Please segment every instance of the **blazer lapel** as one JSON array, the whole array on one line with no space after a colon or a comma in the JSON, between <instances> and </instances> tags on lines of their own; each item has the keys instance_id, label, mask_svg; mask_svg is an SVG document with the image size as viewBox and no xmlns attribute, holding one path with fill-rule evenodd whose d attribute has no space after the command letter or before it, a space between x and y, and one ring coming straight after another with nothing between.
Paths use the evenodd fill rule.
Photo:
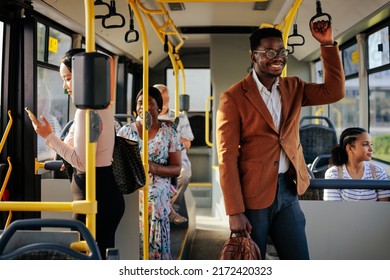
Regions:
<instances>
[{"instance_id":1,"label":"blazer lapel","mask_svg":"<svg viewBox=\"0 0 390 280\"><path fill-rule=\"evenodd\" d=\"M246 77L243 82L243 85L245 92L244 94L255 108L262 116L264 119L273 130L278 133L278 132L274 124L271 114L268 109L262 97L261 96L256 84L252 76L252 72L250 72Z\"/></svg>"}]
</instances>

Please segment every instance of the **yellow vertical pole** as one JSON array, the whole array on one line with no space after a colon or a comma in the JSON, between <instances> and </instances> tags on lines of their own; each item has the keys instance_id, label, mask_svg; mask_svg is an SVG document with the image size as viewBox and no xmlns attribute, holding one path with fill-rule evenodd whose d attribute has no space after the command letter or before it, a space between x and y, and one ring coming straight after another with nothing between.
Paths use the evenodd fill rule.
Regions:
<instances>
[{"instance_id":1,"label":"yellow vertical pole","mask_svg":"<svg viewBox=\"0 0 390 280\"><path fill-rule=\"evenodd\" d=\"M213 145L213 144L210 140L210 109L211 101L213 100L213 96L209 96L206 101L205 118L205 142L207 146L212 147Z\"/></svg>"},{"instance_id":2,"label":"yellow vertical pole","mask_svg":"<svg viewBox=\"0 0 390 280\"><path fill-rule=\"evenodd\" d=\"M143 100L144 116L142 121L143 123L143 154L142 156L146 174L148 174L149 169L148 160L148 131L146 128L146 121L145 114L148 109L148 87L149 83L148 78L148 46L147 35L144 23L143 22L142 17L136 5L135 0L127 0L133 10L139 24L143 47ZM149 259L149 224L148 201L148 196L149 176L146 176L146 183L143 189L143 226L144 224L143 230L144 234L143 235L143 251L144 259L147 260Z\"/></svg>"},{"instance_id":3,"label":"yellow vertical pole","mask_svg":"<svg viewBox=\"0 0 390 280\"><path fill-rule=\"evenodd\" d=\"M181 59L178 61L178 65L181 71L182 75L182 94L187 94L186 87L186 82L185 71L184 66Z\"/></svg>"},{"instance_id":4,"label":"yellow vertical pole","mask_svg":"<svg viewBox=\"0 0 390 280\"><path fill-rule=\"evenodd\" d=\"M175 117L176 119L179 115L179 76L178 65L175 59L174 59L172 64L175 76Z\"/></svg>"},{"instance_id":5,"label":"yellow vertical pole","mask_svg":"<svg viewBox=\"0 0 390 280\"><path fill-rule=\"evenodd\" d=\"M95 168L96 160L96 143L90 142L90 119L91 109L86 109L85 112L86 141L86 198L87 203L96 204L96 182L95 178L96 172ZM95 36L94 13L94 0L85 0L85 13L86 35L86 52L95 52ZM94 237L96 237L96 210L95 213L86 213L86 226L91 232Z\"/></svg>"}]
</instances>

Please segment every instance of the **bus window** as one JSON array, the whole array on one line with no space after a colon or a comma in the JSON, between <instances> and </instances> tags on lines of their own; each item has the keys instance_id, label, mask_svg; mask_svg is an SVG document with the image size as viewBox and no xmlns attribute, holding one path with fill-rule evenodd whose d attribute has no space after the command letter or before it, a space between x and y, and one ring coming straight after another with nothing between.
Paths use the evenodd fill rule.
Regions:
<instances>
[{"instance_id":1,"label":"bus window","mask_svg":"<svg viewBox=\"0 0 390 280\"><path fill-rule=\"evenodd\" d=\"M47 29L45 25L40 23L37 23L37 60L40 61L45 61L45 56L46 42L45 44L46 38L46 29Z\"/></svg>"},{"instance_id":2,"label":"bus window","mask_svg":"<svg viewBox=\"0 0 390 280\"><path fill-rule=\"evenodd\" d=\"M197 69L184 69L186 84L186 92L190 97L190 105L189 112L204 112L206 107L206 101L211 95L211 74L210 69L202 68ZM170 102L169 107L173 109L175 108L174 104L175 100L173 96L175 89L175 79L172 67L166 70L167 86L169 90L170 94ZM179 76L179 94L183 94L182 89L182 84L181 76Z\"/></svg>"},{"instance_id":3,"label":"bus window","mask_svg":"<svg viewBox=\"0 0 390 280\"><path fill-rule=\"evenodd\" d=\"M59 31L51 27L49 28L48 49L48 63L56 65L58 65L60 60L64 53L65 53L70 49L71 49L72 40L70 36Z\"/></svg>"},{"instance_id":4,"label":"bus window","mask_svg":"<svg viewBox=\"0 0 390 280\"><path fill-rule=\"evenodd\" d=\"M346 79L345 84L345 97L341 100L329 106L330 110L330 118L336 127L336 131L340 134L342 130L348 127L355 126L359 125L359 85L358 78L352 78L350 79Z\"/></svg>"},{"instance_id":5,"label":"bus window","mask_svg":"<svg viewBox=\"0 0 390 280\"><path fill-rule=\"evenodd\" d=\"M37 112L38 116L43 115L46 117L52 126L54 132L59 135L62 129L68 121L69 103L69 98L67 94L63 94L63 82L58 72L58 68L62 55L71 48L72 40L71 36L51 27L38 22L37 27L37 57L38 61L37 74L38 79L37 82ZM37 156L39 161L50 160L56 155L49 149L44 144L44 140L38 136L37 143Z\"/></svg>"},{"instance_id":6,"label":"bus window","mask_svg":"<svg viewBox=\"0 0 390 280\"><path fill-rule=\"evenodd\" d=\"M375 149L374 154L375 158L376 158L390 162L390 133L389 129L390 125L390 89L389 85L390 77L390 70L386 70L369 75L369 85L370 99L369 106L370 118L369 129L370 133L373 137L374 149Z\"/></svg>"},{"instance_id":7,"label":"bus window","mask_svg":"<svg viewBox=\"0 0 390 280\"><path fill-rule=\"evenodd\" d=\"M322 60L318 60L318 61L314 63L314 82L317 83L323 83L324 79L324 75L323 70ZM308 115L323 116L329 117L329 113L328 110L329 106L327 105L323 105L319 106L312 106L308 109L312 112ZM334 125L336 126L335 122Z\"/></svg>"},{"instance_id":8,"label":"bus window","mask_svg":"<svg viewBox=\"0 0 390 280\"><path fill-rule=\"evenodd\" d=\"M357 43L355 43L342 51L343 61L345 76L353 75L358 73L358 56Z\"/></svg>"},{"instance_id":9,"label":"bus window","mask_svg":"<svg viewBox=\"0 0 390 280\"><path fill-rule=\"evenodd\" d=\"M390 63L389 52L390 54L389 45L389 27L386 27L368 36L368 50L369 56L368 54L369 69L372 69Z\"/></svg>"},{"instance_id":10,"label":"bus window","mask_svg":"<svg viewBox=\"0 0 390 280\"><path fill-rule=\"evenodd\" d=\"M375 147L374 157L386 161L390 162L390 133L389 129L390 119L390 88L389 84L390 78L390 63L389 32L389 27L388 25L369 34L367 38L368 42L368 67L369 101L367 103L369 107L369 129L370 133L373 137L374 149Z\"/></svg>"},{"instance_id":11,"label":"bus window","mask_svg":"<svg viewBox=\"0 0 390 280\"><path fill-rule=\"evenodd\" d=\"M62 87L63 83L57 71L38 67L37 111L38 116L43 115L48 120L54 131L59 137L63 127L67 124L68 119L68 95L63 94L64 91ZM39 161L49 160L54 158L55 154L53 151L44 144L44 140L38 135L37 144L37 152Z\"/></svg>"}]
</instances>

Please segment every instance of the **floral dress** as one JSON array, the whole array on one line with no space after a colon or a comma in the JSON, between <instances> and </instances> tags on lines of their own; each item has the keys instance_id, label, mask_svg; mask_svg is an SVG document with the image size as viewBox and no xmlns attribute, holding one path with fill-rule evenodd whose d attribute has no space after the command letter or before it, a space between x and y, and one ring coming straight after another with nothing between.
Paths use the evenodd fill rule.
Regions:
<instances>
[{"instance_id":1,"label":"floral dress","mask_svg":"<svg viewBox=\"0 0 390 280\"><path fill-rule=\"evenodd\" d=\"M148 203L149 221L149 259L171 259L170 240L170 224L169 220L170 204L170 177L162 177L158 175L153 175L149 173ZM168 161L169 153L179 151L183 148L177 133L167 122L161 122L160 128L154 138L148 141L148 156L150 161L160 164L167 165ZM138 142L142 152L142 142L135 122L124 125L118 132L119 136ZM140 252L140 258L143 259L143 221L142 217L143 193L141 189L139 196Z\"/></svg>"}]
</instances>

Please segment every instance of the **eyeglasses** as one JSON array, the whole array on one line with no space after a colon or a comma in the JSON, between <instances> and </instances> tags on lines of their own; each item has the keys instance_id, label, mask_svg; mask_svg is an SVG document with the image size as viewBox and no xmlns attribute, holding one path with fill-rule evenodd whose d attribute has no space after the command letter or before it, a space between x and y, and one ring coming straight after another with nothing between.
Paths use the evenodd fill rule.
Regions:
<instances>
[{"instance_id":1,"label":"eyeglasses","mask_svg":"<svg viewBox=\"0 0 390 280\"><path fill-rule=\"evenodd\" d=\"M252 52L257 53L265 53L265 54L268 59L272 59L276 57L278 55L283 58L287 57L289 53L289 51L288 50L283 48L278 51L273 49L261 50L255 50Z\"/></svg>"}]
</instances>

